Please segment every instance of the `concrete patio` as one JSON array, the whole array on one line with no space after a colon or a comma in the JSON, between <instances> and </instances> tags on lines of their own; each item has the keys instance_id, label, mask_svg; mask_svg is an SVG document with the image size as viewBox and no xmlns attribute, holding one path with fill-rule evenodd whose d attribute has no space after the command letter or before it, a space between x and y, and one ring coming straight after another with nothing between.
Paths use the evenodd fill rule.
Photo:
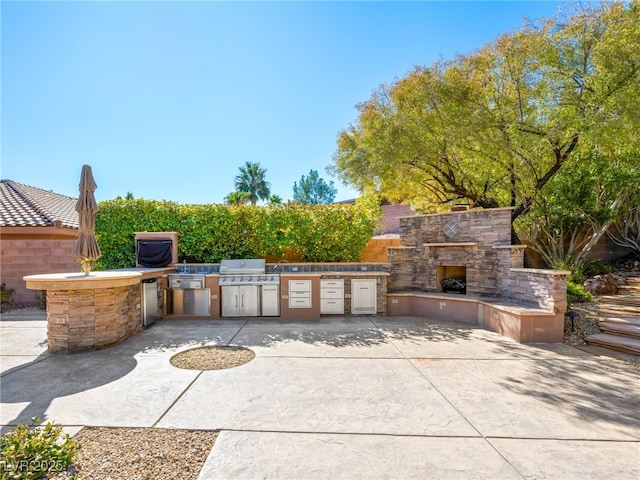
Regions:
<instances>
[{"instance_id":1,"label":"concrete patio","mask_svg":"<svg viewBox=\"0 0 640 480\"><path fill-rule=\"evenodd\" d=\"M300 322L175 320L161 322L115 347L91 353L56 355L47 353L45 314L26 314L16 311L3 314L0 324L2 370L0 423L3 429L37 416L66 426L71 433L85 426L114 426L221 430L220 435L201 473L200 479L227 478L368 478L452 478L636 479L640 477L640 372L621 364L607 361L566 345L523 345L491 332L465 324L435 322L413 317L352 317ZM233 369L203 372L177 369L169 364L171 355L196 345L242 345L257 352L254 361Z\"/></svg>"}]
</instances>

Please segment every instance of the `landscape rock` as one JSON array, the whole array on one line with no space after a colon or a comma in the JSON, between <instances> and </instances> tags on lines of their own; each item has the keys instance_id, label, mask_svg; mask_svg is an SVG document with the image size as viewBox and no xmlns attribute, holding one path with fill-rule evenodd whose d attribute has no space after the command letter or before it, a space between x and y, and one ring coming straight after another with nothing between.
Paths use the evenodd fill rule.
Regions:
<instances>
[{"instance_id":1,"label":"landscape rock","mask_svg":"<svg viewBox=\"0 0 640 480\"><path fill-rule=\"evenodd\" d=\"M609 274L597 275L586 280L583 285L586 291L595 295L607 295L616 294L619 286L625 284L625 279L620 275L611 273Z\"/></svg>"}]
</instances>

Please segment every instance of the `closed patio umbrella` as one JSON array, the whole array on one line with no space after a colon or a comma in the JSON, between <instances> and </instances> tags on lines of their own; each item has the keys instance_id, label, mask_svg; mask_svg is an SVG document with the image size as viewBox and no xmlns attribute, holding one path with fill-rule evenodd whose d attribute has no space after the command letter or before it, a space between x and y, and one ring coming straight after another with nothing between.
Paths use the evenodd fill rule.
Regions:
<instances>
[{"instance_id":1,"label":"closed patio umbrella","mask_svg":"<svg viewBox=\"0 0 640 480\"><path fill-rule=\"evenodd\" d=\"M79 217L79 235L74 246L73 254L82 264L86 275L89 275L91 266L90 262L101 257L102 254L95 237L95 215L98 209L94 194L97 186L93 178L91 167L85 164L82 169L79 187L80 194L75 209L78 213Z\"/></svg>"}]
</instances>

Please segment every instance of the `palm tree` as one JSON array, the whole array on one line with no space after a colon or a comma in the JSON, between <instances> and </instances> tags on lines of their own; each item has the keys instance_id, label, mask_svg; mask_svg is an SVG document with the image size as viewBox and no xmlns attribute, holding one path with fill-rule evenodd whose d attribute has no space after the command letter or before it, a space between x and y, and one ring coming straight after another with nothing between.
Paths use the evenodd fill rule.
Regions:
<instances>
[{"instance_id":1,"label":"palm tree","mask_svg":"<svg viewBox=\"0 0 640 480\"><path fill-rule=\"evenodd\" d=\"M259 164L247 161L244 166L239 168L240 174L235 177L235 184L237 191L248 193L252 205L256 205L258 199L265 200L269 199L270 195L270 183L265 180L266 169L261 168Z\"/></svg>"},{"instance_id":2,"label":"palm tree","mask_svg":"<svg viewBox=\"0 0 640 480\"><path fill-rule=\"evenodd\" d=\"M243 205L249 202L250 198L249 197L249 193L245 192L235 191L227 195L224 199L225 204L230 205Z\"/></svg>"},{"instance_id":3,"label":"palm tree","mask_svg":"<svg viewBox=\"0 0 640 480\"><path fill-rule=\"evenodd\" d=\"M270 196L269 200L269 204L276 205L281 205L283 202L283 198L276 194L274 194Z\"/></svg>"}]
</instances>

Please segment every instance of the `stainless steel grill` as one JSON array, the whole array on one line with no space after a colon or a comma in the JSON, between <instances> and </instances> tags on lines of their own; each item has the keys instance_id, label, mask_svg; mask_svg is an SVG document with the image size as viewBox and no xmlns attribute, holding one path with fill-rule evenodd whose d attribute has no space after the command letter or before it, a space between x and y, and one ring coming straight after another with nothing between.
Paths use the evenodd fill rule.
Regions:
<instances>
[{"instance_id":1,"label":"stainless steel grill","mask_svg":"<svg viewBox=\"0 0 640 480\"><path fill-rule=\"evenodd\" d=\"M263 259L240 259L238 260L222 260L220 264L219 277L219 283L221 286L242 285L280 285L280 278L279 274L273 273L266 273L266 261Z\"/></svg>"},{"instance_id":2,"label":"stainless steel grill","mask_svg":"<svg viewBox=\"0 0 640 480\"><path fill-rule=\"evenodd\" d=\"M221 312L223 317L254 316L279 316L279 295L280 275L273 273L266 273L266 261L262 259L238 259L236 260L224 260L220 262L219 277L219 284L221 288Z\"/></svg>"}]
</instances>

